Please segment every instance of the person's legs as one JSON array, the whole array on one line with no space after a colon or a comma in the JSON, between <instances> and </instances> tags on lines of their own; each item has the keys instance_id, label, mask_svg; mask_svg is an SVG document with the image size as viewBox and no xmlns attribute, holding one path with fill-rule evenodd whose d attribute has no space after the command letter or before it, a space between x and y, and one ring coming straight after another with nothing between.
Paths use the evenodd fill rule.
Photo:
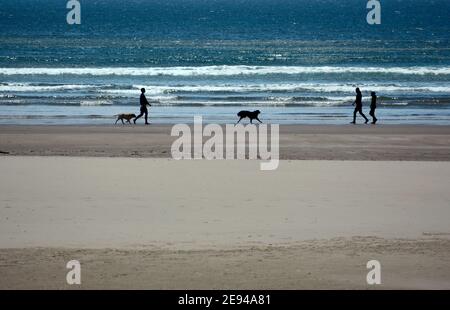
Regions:
<instances>
[{"instance_id":1,"label":"person's legs","mask_svg":"<svg viewBox=\"0 0 450 310\"><path fill-rule=\"evenodd\" d=\"M377 120L376 116L375 115L375 109L371 110L371 115L373 119L372 124L376 124Z\"/></svg>"},{"instance_id":2,"label":"person's legs","mask_svg":"<svg viewBox=\"0 0 450 310\"><path fill-rule=\"evenodd\" d=\"M351 123L355 124L356 122L356 115L358 110L356 107L353 114L353 122Z\"/></svg>"},{"instance_id":3,"label":"person's legs","mask_svg":"<svg viewBox=\"0 0 450 310\"><path fill-rule=\"evenodd\" d=\"M149 124L148 121L148 110L145 110L144 115L145 113L145 124Z\"/></svg>"},{"instance_id":4,"label":"person's legs","mask_svg":"<svg viewBox=\"0 0 450 310\"><path fill-rule=\"evenodd\" d=\"M143 116L147 112L146 109L145 109L141 107L140 112L140 113L134 120L134 124L136 124L136 121ZM147 124L147 119L146 121ZM147 116L145 117L147 118Z\"/></svg>"},{"instance_id":5,"label":"person's legs","mask_svg":"<svg viewBox=\"0 0 450 310\"><path fill-rule=\"evenodd\" d=\"M366 117L362 111L362 108L360 108L359 111L358 111L361 116L365 119L365 123L367 123L369 121L367 117Z\"/></svg>"},{"instance_id":6,"label":"person's legs","mask_svg":"<svg viewBox=\"0 0 450 310\"><path fill-rule=\"evenodd\" d=\"M139 118L143 116L142 110L141 112L133 121L135 125L136 123L136 122Z\"/></svg>"}]
</instances>

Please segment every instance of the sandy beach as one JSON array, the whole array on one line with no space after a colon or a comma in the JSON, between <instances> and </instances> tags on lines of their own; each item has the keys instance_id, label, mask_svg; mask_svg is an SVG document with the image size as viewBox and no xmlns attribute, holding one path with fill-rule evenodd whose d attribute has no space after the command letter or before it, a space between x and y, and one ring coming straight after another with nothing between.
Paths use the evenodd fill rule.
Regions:
<instances>
[{"instance_id":1,"label":"sandy beach","mask_svg":"<svg viewBox=\"0 0 450 310\"><path fill-rule=\"evenodd\" d=\"M170 159L170 126L149 127L1 126L0 136L0 169L2 176L0 183L0 288L70 289L65 280L67 260L77 259L82 263L83 283L79 288L213 289L450 289L449 191L450 175L450 128L443 126L282 126L280 132L280 154L283 159L276 171L259 171L259 161L177 161ZM366 282L366 262L374 258L382 264L382 286L369 286Z\"/></svg>"},{"instance_id":2,"label":"sandy beach","mask_svg":"<svg viewBox=\"0 0 450 310\"><path fill-rule=\"evenodd\" d=\"M450 126L402 125L379 125L375 126L359 125L326 125L322 126L312 125L282 125L280 129L280 159L303 160L352 160L397 161L450 161ZM0 152L12 155L41 156L76 156L158 158L171 158L171 143L177 138L170 136L172 126L168 125L134 126L56 126L26 126L4 125L0 127Z\"/></svg>"}]
</instances>

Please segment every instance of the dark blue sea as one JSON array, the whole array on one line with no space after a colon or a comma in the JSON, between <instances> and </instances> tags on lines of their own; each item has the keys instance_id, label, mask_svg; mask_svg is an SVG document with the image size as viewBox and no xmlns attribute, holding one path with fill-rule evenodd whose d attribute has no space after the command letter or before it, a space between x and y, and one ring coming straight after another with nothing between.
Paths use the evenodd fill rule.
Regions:
<instances>
[{"instance_id":1,"label":"dark blue sea","mask_svg":"<svg viewBox=\"0 0 450 310\"><path fill-rule=\"evenodd\" d=\"M0 0L0 124L109 124L114 122L114 115L122 112L135 113L139 111L139 88L146 87L148 99L152 101L151 120L156 123L193 122L193 115L202 115L206 122L234 122L239 110L262 110L261 120L271 123L303 123L344 124L350 122L355 86L363 91L364 108L367 113L371 91L376 91L379 98L377 113L381 123L450 125L450 0L381 0L381 25L369 25L366 20L367 0L81 0L81 25L67 25L67 0Z\"/></svg>"}]
</instances>

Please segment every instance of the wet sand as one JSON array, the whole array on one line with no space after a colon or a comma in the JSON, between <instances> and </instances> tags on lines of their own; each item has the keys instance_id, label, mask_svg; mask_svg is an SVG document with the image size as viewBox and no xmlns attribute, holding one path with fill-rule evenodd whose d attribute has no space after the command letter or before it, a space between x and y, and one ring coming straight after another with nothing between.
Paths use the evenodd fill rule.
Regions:
<instances>
[{"instance_id":1,"label":"wet sand","mask_svg":"<svg viewBox=\"0 0 450 310\"><path fill-rule=\"evenodd\" d=\"M291 125L289 126L280 126L280 158L298 160L333 160L410 161L450 161L450 126L390 125L327 125L323 126L307 125ZM171 126L167 125L133 126L128 125L106 126L14 126L2 125L0 129L0 155L51 156L77 156L167 158L171 157L170 147L176 138L170 136Z\"/></svg>"}]
</instances>

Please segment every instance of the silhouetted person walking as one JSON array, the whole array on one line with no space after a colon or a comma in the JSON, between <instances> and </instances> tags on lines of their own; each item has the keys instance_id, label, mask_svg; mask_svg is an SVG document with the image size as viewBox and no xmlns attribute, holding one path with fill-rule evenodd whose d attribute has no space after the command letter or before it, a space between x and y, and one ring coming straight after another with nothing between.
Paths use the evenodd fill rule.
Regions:
<instances>
[{"instance_id":1,"label":"silhouetted person walking","mask_svg":"<svg viewBox=\"0 0 450 310\"><path fill-rule=\"evenodd\" d=\"M134 124L136 124L136 120L137 120L144 115L145 115L145 124L148 125L149 125L148 120L148 111L147 106L151 106L151 105L147 100L145 96L145 92L146 92L145 88L142 88L141 90L140 103L140 113L134 120Z\"/></svg>"},{"instance_id":2,"label":"silhouetted person walking","mask_svg":"<svg viewBox=\"0 0 450 310\"><path fill-rule=\"evenodd\" d=\"M377 104L377 97L375 92L371 92L371 102L369 115L373 118L372 124L376 124L377 120L376 115L375 117L375 112Z\"/></svg>"},{"instance_id":3,"label":"silhouetted person walking","mask_svg":"<svg viewBox=\"0 0 450 310\"><path fill-rule=\"evenodd\" d=\"M359 111L359 113L365 120L366 125L367 124L369 120L368 119L363 113L362 110L362 96L361 92L359 88L356 88L356 99L354 103L352 104L354 105L356 104L353 116L353 122L350 123L355 124L356 124L356 115Z\"/></svg>"}]
</instances>

